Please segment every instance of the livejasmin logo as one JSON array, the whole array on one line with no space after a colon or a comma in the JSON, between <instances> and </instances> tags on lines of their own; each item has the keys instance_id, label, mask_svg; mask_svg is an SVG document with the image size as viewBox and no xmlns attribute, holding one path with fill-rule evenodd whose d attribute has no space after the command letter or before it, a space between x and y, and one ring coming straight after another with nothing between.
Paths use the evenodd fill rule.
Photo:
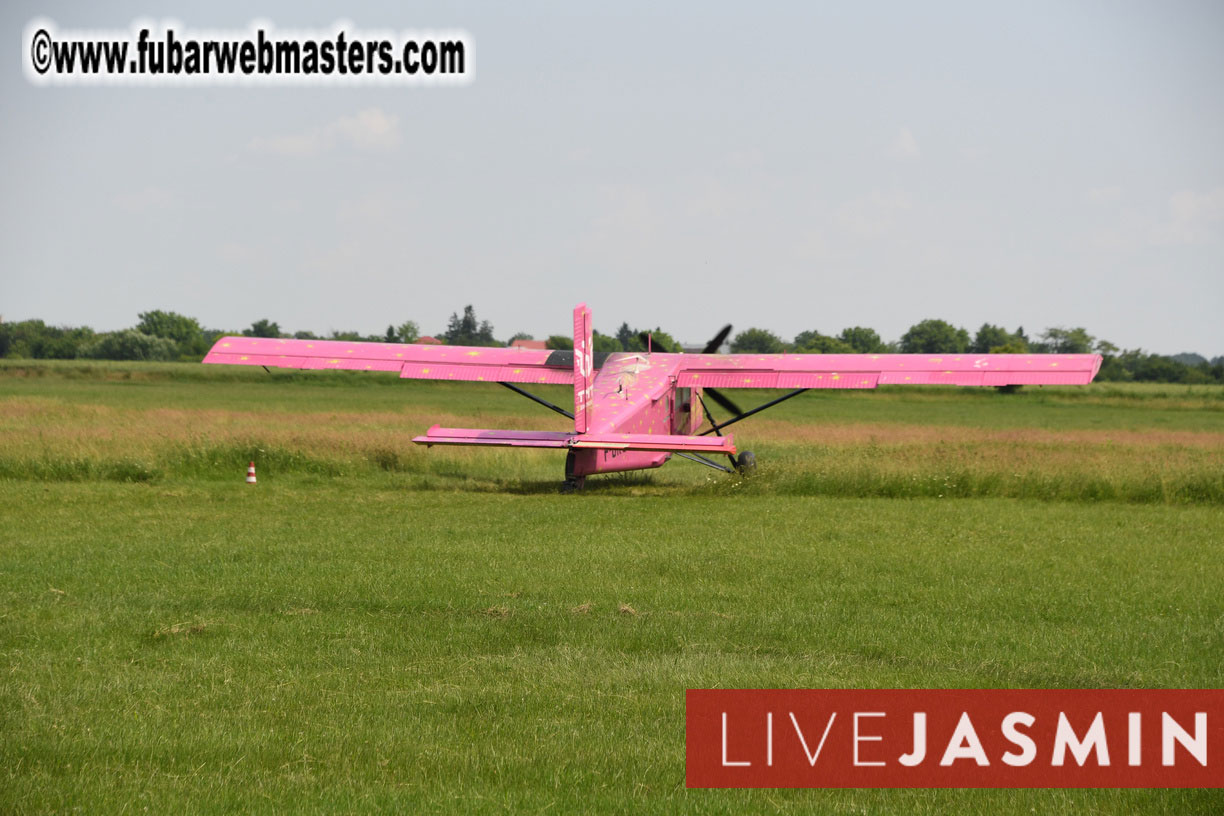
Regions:
<instances>
[{"instance_id":1,"label":"livejasmin logo","mask_svg":"<svg viewBox=\"0 0 1224 816\"><path fill-rule=\"evenodd\" d=\"M1224 690L690 690L687 694L687 783L689 787L1224 787Z\"/></svg>"}]
</instances>

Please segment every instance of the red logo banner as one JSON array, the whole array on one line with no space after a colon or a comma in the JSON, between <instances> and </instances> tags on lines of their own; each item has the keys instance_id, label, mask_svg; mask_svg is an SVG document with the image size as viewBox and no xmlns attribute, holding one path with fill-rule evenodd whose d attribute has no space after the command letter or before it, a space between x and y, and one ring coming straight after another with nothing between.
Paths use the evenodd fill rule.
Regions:
<instances>
[{"instance_id":1,"label":"red logo banner","mask_svg":"<svg viewBox=\"0 0 1224 816\"><path fill-rule=\"evenodd\" d=\"M686 696L686 782L689 787L887 787L957 788L1106 787L1224 787L1224 690L988 690L688 690Z\"/></svg>"}]
</instances>

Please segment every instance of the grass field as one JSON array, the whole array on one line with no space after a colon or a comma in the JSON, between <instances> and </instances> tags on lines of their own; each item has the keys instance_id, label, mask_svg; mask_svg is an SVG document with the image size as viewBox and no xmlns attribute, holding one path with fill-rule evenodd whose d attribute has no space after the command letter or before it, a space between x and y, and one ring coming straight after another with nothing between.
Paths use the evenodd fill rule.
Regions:
<instances>
[{"instance_id":1,"label":"grass field","mask_svg":"<svg viewBox=\"0 0 1224 816\"><path fill-rule=\"evenodd\" d=\"M342 373L291 374L195 366L0 362L0 812L87 812L578 812L1213 813L1224 809L1219 791L687 791L684 786L684 689L702 687L1224 687L1224 388L1108 385L1020 391L929 389L808 394L736 427L738 444L757 451L761 472L745 481L678 461L645 476L593 478L584 494L558 495L562 459L554 452L418 449L408 441L431 425L558 428L564 420L498 387L432 384ZM243 484L248 459L258 462L260 485Z\"/></svg>"}]
</instances>

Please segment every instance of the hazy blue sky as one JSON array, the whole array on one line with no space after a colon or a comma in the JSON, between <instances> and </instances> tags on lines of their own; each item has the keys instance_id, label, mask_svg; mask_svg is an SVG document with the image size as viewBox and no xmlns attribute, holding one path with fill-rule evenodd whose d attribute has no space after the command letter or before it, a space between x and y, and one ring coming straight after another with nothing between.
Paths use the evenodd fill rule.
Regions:
<instances>
[{"instance_id":1,"label":"hazy blue sky","mask_svg":"<svg viewBox=\"0 0 1224 816\"><path fill-rule=\"evenodd\" d=\"M585 299L600 330L659 324L684 341L701 342L725 322L795 333L867 324L893 340L919 319L939 316L974 330L983 320L1028 330L1079 325L1122 346L1224 355L1224 4L1174 2L673 4L615 2L595 11L573 4L235 3L5 3L0 77L0 315L109 329L133 325L138 312L162 307L198 317L205 326L236 329L267 316L286 329L379 331L409 318L431 333L469 302L498 332L569 333L571 306ZM190 28L241 28L258 15L283 28L323 28L343 17L363 28L463 28L473 39L474 82L465 88L36 88L26 83L20 63L20 31L35 16L48 16L62 29L127 27L135 17L175 18Z\"/></svg>"}]
</instances>

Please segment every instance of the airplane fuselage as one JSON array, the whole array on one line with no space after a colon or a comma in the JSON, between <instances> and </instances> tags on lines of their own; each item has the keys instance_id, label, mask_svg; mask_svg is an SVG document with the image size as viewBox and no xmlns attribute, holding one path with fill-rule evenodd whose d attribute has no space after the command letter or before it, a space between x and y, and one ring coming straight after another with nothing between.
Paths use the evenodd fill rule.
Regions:
<instances>
[{"instance_id":1,"label":"airplane fuselage","mask_svg":"<svg viewBox=\"0 0 1224 816\"><path fill-rule=\"evenodd\" d=\"M609 354L595 376L589 412L590 422L588 430L594 433L667 434L692 434L702 422L700 407L693 411L691 389L676 387L679 364L674 355L652 355L635 351ZM671 452L586 449L572 451L573 456L567 466L568 475L579 478L592 474L661 467L671 458Z\"/></svg>"}]
</instances>

